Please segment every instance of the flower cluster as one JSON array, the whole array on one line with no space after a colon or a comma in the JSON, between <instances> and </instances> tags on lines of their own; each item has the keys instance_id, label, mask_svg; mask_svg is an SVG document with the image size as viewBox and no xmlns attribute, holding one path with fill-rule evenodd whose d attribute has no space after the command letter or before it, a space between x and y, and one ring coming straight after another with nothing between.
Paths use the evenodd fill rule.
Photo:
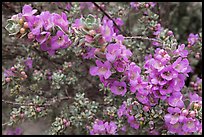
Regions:
<instances>
[{"instance_id":1,"label":"flower cluster","mask_svg":"<svg viewBox=\"0 0 204 137\"><path fill-rule=\"evenodd\" d=\"M22 13L12 16L11 20L12 20L18 23L22 26L20 29L20 34L24 36L25 35L27 34L28 39L34 41L38 42L42 51L47 51L50 55L54 55L56 50L66 48L71 45L71 41L68 36L67 33L69 33L69 22L65 13L62 12L61 15L54 13L51 14L49 11L40 12L42 13L39 15L34 15L37 11L35 8L34 11L30 5L25 5L23 8Z\"/></svg>"},{"instance_id":2,"label":"flower cluster","mask_svg":"<svg viewBox=\"0 0 204 137\"><path fill-rule=\"evenodd\" d=\"M139 10L143 8L151 8L155 7L156 3L154 2L130 2L131 7L135 9L135 10Z\"/></svg>"},{"instance_id":3,"label":"flower cluster","mask_svg":"<svg viewBox=\"0 0 204 137\"><path fill-rule=\"evenodd\" d=\"M111 121L112 122L105 122L101 120L96 119L91 130L90 129L90 134L93 135L116 135L117 133L117 124L116 126L115 122Z\"/></svg>"},{"instance_id":4,"label":"flower cluster","mask_svg":"<svg viewBox=\"0 0 204 137\"><path fill-rule=\"evenodd\" d=\"M180 97L181 93L180 92L183 87L185 84L185 79L188 75L188 74L191 70L187 57L188 53L188 51L184 49L186 45L182 44L177 47L179 48L173 51L169 52L168 52L164 49L157 48L153 57L152 56L146 57L146 62L144 66L145 70L146 69L145 73L150 75L148 77L148 82L150 83L151 87L151 93L155 99L170 100L167 102L173 103L177 103L172 106L176 107L178 105L182 107L183 103L181 102Z\"/></svg>"},{"instance_id":5,"label":"flower cluster","mask_svg":"<svg viewBox=\"0 0 204 137\"><path fill-rule=\"evenodd\" d=\"M182 95L180 93L180 100L176 102L181 102L179 103L173 103L177 101L175 100L171 100L171 102L170 106L174 106L172 107L168 107L167 111L169 113L164 116L165 122L166 125L169 131L169 132L174 133L180 134L180 135L196 133L202 132L202 124L197 117L198 117L200 109L201 109L202 105L202 99L195 93L190 93L189 95L190 101L189 105L186 107L181 103L182 99ZM178 94L177 96L179 96Z\"/></svg>"}]
</instances>

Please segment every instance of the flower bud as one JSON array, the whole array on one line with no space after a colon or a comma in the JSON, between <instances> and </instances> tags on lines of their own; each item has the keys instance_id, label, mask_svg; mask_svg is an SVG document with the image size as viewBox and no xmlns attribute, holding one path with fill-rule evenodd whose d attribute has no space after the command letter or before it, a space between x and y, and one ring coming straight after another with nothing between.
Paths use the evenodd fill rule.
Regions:
<instances>
[{"instance_id":1,"label":"flower bud","mask_svg":"<svg viewBox=\"0 0 204 137\"><path fill-rule=\"evenodd\" d=\"M29 26L28 25L28 22L24 22L23 28L24 27L26 30Z\"/></svg>"},{"instance_id":2,"label":"flower bud","mask_svg":"<svg viewBox=\"0 0 204 137\"><path fill-rule=\"evenodd\" d=\"M15 67L11 67L11 70L14 71L17 69Z\"/></svg>"},{"instance_id":3,"label":"flower bud","mask_svg":"<svg viewBox=\"0 0 204 137\"><path fill-rule=\"evenodd\" d=\"M96 34L96 31L94 30L90 30L89 33L92 37L93 36Z\"/></svg>"},{"instance_id":4,"label":"flower bud","mask_svg":"<svg viewBox=\"0 0 204 137\"><path fill-rule=\"evenodd\" d=\"M24 22L25 21L21 18L19 21L19 23L21 26Z\"/></svg>"},{"instance_id":5,"label":"flower bud","mask_svg":"<svg viewBox=\"0 0 204 137\"><path fill-rule=\"evenodd\" d=\"M22 70L21 75L25 75L27 74L23 71Z\"/></svg>"},{"instance_id":6,"label":"flower bud","mask_svg":"<svg viewBox=\"0 0 204 137\"><path fill-rule=\"evenodd\" d=\"M149 8L149 4L145 4L145 7L148 8Z\"/></svg>"},{"instance_id":7,"label":"flower bud","mask_svg":"<svg viewBox=\"0 0 204 137\"><path fill-rule=\"evenodd\" d=\"M148 106L144 106L143 109L143 111L147 112L148 110L149 112L149 107Z\"/></svg>"},{"instance_id":8,"label":"flower bud","mask_svg":"<svg viewBox=\"0 0 204 137\"><path fill-rule=\"evenodd\" d=\"M9 83L11 80L8 76L5 80L7 80L5 81Z\"/></svg>"},{"instance_id":9,"label":"flower bud","mask_svg":"<svg viewBox=\"0 0 204 137\"><path fill-rule=\"evenodd\" d=\"M168 36L172 36L173 34L173 32L172 31L168 31L167 34Z\"/></svg>"},{"instance_id":10,"label":"flower bud","mask_svg":"<svg viewBox=\"0 0 204 137\"><path fill-rule=\"evenodd\" d=\"M199 106L202 106L202 101L200 101L198 102Z\"/></svg>"},{"instance_id":11,"label":"flower bud","mask_svg":"<svg viewBox=\"0 0 204 137\"><path fill-rule=\"evenodd\" d=\"M23 118L24 116L23 112L22 114L21 112L20 117Z\"/></svg>"},{"instance_id":12,"label":"flower bud","mask_svg":"<svg viewBox=\"0 0 204 137\"><path fill-rule=\"evenodd\" d=\"M65 119L63 119L63 123L66 124L67 122L67 120Z\"/></svg>"},{"instance_id":13,"label":"flower bud","mask_svg":"<svg viewBox=\"0 0 204 137\"><path fill-rule=\"evenodd\" d=\"M36 38L35 37L32 32L29 32L28 35L28 39L32 40L32 39Z\"/></svg>"},{"instance_id":14,"label":"flower bud","mask_svg":"<svg viewBox=\"0 0 204 137\"><path fill-rule=\"evenodd\" d=\"M196 59L200 59L200 54L198 53L196 53L195 57Z\"/></svg>"},{"instance_id":15,"label":"flower bud","mask_svg":"<svg viewBox=\"0 0 204 137\"><path fill-rule=\"evenodd\" d=\"M186 116L188 115L188 110L186 109L185 108L182 112L183 115Z\"/></svg>"},{"instance_id":16,"label":"flower bud","mask_svg":"<svg viewBox=\"0 0 204 137\"><path fill-rule=\"evenodd\" d=\"M198 103L194 103L194 109L198 109L199 105Z\"/></svg>"},{"instance_id":17,"label":"flower bud","mask_svg":"<svg viewBox=\"0 0 204 137\"><path fill-rule=\"evenodd\" d=\"M41 110L40 106L39 108L38 106L36 109L37 112L40 112Z\"/></svg>"},{"instance_id":18,"label":"flower bud","mask_svg":"<svg viewBox=\"0 0 204 137\"><path fill-rule=\"evenodd\" d=\"M26 75L24 75L25 80L28 76Z\"/></svg>"},{"instance_id":19,"label":"flower bud","mask_svg":"<svg viewBox=\"0 0 204 137\"><path fill-rule=\"evenodd\" d=\"M68 122L70 121L66 122L65 126L68 127L66 126L70 126L70 122Z\"/></svg>"},{"instance_id":20,"label":"flower bud","mask_svg":"<svg viewBox=\"0 0 204 137\"><path fill-rule=\"evenodd\" d=\"M25 28L21 28L20 31L21 34L24 34L25 32Z\"/></svg>"},{"instance_id":21,"label":"flower bud","mask_svg":"<svg viewBox=\"0 0 204 137\"><path fill-rule=\"evenodd\" d=\"M195 117L196 113L195 115L195 111L190 111L189 115L192 117Z\"/></svg>"},{"instance_id":22,"label":"flower bud","mask_svg":"<svg viewBox=\"0 0 204 137\"><path fill-rule=\"evenodd\" d=\"M194 87L192 86L194 86L194 82L190 82L190 86Z\"/></svg>"}]
</instances>

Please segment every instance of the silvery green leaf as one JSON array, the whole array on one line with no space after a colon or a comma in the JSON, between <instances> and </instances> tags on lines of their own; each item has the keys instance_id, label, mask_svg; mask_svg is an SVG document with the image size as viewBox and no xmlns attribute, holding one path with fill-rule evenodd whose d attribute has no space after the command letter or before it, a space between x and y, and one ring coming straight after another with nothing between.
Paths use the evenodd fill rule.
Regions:
<instances>
[{"instance_id":1,"label":"silvery green leaf","mask_svg":"<svg viewBox=\"0 0 204 137\"><path fill-rule=\"evenodd\" d=\"M9 21L5 28L10 34L8 35L15 35L19 32L21 27L20 24L17 24L13 21Z\"/></svg>"}]
</instances>

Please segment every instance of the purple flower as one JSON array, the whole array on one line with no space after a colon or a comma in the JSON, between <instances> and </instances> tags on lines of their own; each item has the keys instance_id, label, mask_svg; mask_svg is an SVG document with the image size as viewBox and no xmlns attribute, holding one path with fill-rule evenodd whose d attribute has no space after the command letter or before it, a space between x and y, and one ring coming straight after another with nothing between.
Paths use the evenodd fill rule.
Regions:
<instances>
[{"instance_id":1,"label":"purple flower","mask_svg":"<svg viewBox=\"0 0 204 137\"><path fill-rule=\"evenodd\" d=\"M173 82L172 81L172 86L175 91L180 91L183 87L185 84L185 76L182 74L178 74L178 77L177 77L172 80Z\"/></svg>"},{"instance_id":2,"label":"purple flower","mask_svg":"<svg viewBox=\"0 0 204 137\"><path fill-rule=\"evenodd\" d=\"M186 58L182 60L182 59L180 56L172 65L173 68L178 72L184 73L188 71L189 63L187 58L186 60Z\"/></svg>"},{"instance_id":3,"label":"purple flower","mask_svg":"<svg viewBox=\"0 0 204 137\"><path fill-rule=\"evenodd\" d=\"M124 82L114 81L110 88L110 89L112 92L113 93L116 95L120 95L124 96L127 91L126 87L126 83Z\"/></svg>"},{"instance_id":4,"label":"purple flower","mask_svg":"<svg viewBox=\"0 0 204 137\"><path fill-rule=\"evenodd\" d=\"M117 126L115 123L111 121L108 125L108 122L107 122L104 124L106 129L107 134L114 135L116 134Z\"/></svg>"},{"instance_id":5,"label":"purple flower","mask_svg":"<svg viewBox=\"0 0 204 137\"><path fill-rule=\"evenodd\" d=\"M160 61L165 65L166 63L170 61L171 58L167 52L163 49L157 48L154 55L154 58Z\"/></svg>"},{"instance_id":6,"label":"purple flower","mask_svg":"<svg viewBox=\"0 0 204 137\"><path fill-rule=\"evenodd\" d=\"M117 43L113 44L109 44L107 47L107 50L106 57L108 61L112 62L116 60L117 56L121 54L121 52L120 45Z\"/></svg>"},{"instance_id":7,"label":"purple flower","mask_svg":"<svg viewBox=\"0 0 204 137\"><path fill-rule=\"evenodd\" d=\"M96 60L96 65L98 66L92 66L90 69L90 74L93 76L97 76L95 75L102 76L106 79L108 79L111 75L112 74L110 68L111 70L111 65L109 61L105 61L104 63L100 62L102 61Z\"/></svg>"},{"instance_id":8,"label":"purple flower","mask_svg":"<svg viewBox=\"0 0 204 137\"><path fill-rule=\"evenodd\" d=\"M135 116L129 116L128 118L128 122L132 128L137 129L139 128L139 124L134 117Z\"/></svg>"},{"instance_id":9,"label":"purple flower","mask_svg":"<svg viewBox=\"0 0 204 137\"><path fill-rule=\"evenodd\" d=\"M40 33L41 34L36 36L36 40L41 44L44 43L47 39L48 41L49 36L50 38L51 33L49 32L44 31Z\"/></svg>"},{"instance_id":10,"label":"purple flower","mask_svg":"<svg viewBox=\"0 0 204 137\"><path fill-rule=\"evenodd\" d=\"M184 107L184 102L182 101L183 95L179 92L173 92L172 94L168 99L168 104L173 107L177 107L181 108Z\"/></svg>"},{"instance_id":11,"label":"purple flower","mask_svg":"<svg viewBox=\"0 0 204 137\"><path fill-rule=\"evenodd\" d=\"M126 60L117 59L114 63L113 65L115 69L119 72L124 72L128 63L129 62L124 61Z\"/></svg>"},{"instance_id":12,"label":"purple flower","mask_svg":"<svg viewBox=\"0 0 204 137\"><path fill-rule=\"evenodd\" d=\"M55 25L60 27L60 28L66 32L68 31L68 26L69 22L68 22L66 14L62 12L61 15L61 16L58 14L54 13L52 14L53 18L53 21Z\"/></svg>"},{"instance_id":13,"label":"purple flower","mask_svg":"<svg viewBox=\"0 0 204 137\"><path fill-rule=\"evenodd\" d=\"M158 72L159 72L166 67L164 67L164 64L161 64L163 63L157 60L153 59L149 61L151 62L151 64L153 67L154 68L158 70Z\"/></svg>"},{"instance_id":14,"label":"purple flower","mask_svg":"<svg viewBox=\"0 0 204 137\"><path fill-rule=\"evenodd\" d=\"M196 132L198 128L197 129L197 125L199 125L199 121L197 119L189 118L185 120L185 122L182 127L183 131L188 132L192 133L190 132Z\"/></svg>"},{"instance_id":15,"label":"purple flower","mask_svg":"<svg viewBox=\"0 0 204 137\"><path fill-rule=\"evenodd\" d=\"M137 89L139 92L142 92L142 94L148 94L147 90L145 90L146 86L147 86L147 82L144 82L142 78L140 76L134 81L130 81L130 86L131 84L130 89L130 91L133 93L135 93Z\"/></svg>"},{"instance_id":16,"label":"purple flower","mask_svg":"<svg viewBox=\"0 0 204 137\"><path fill-rule=\"evenodd\" d=\"M120 18L116 18L115 20L114 18L115 23L120 27L124 24L123 20ZM114 31L117 35L119 33L119 29L118 31L117 27L114 26Z\"/></svg>"},{"instance_id":17,"label":"purple flower","mask_svg":"<svg viewBox=\"0 0 204 137\"><path fill-rule=\"evenodd\" d=\"M202 96L201 98L198 94L194 93L191 93L190 91L189 95L190 101L191 103L196 102L202 101Z\"/></svg>"},{"instance_id":18,"label":"purple flower","mask_svg":"<svg viewBox=\"0 0 204 137\"><path fill-rule=\"evenodd\" d=\"M83 56L83 59L93 59L95 56L95 52L96 48L92 47L87 47L85 48L86 52L87 53L83 54L82 58Z\"/></svg>"},{"instance_id":19,"label":"purple flower","mask_svg":"<svg viewBox=\"0 0 204 137\"><path fill-rule=\"evenodd\" d=\"M174 70L171 65L167 66L161 71L161 77L166 80L168 81L172 80L172 79L177 77L178 75L179 74L175 71Z\"/></svg>"},{"instance_id":20,"label":"purple flower","mask_svg":"<svg viewBox=\"0 0 204 137\"><path fill-rule=\"evenodd\" d=\"M130 84L131 82L132 81L136 81L139 76L140 76L141 70L139 66L138 66L133 62L131 62L128 67L126 72L126 76L127 74L129 81L130 79Z\"/></svg>"},{"instance_id":21,"label":"purple flower","mask_svg":"<svg viewBox=\"0 0 204 137\"><path fill-rule=\"evenodd\" d=\"M174 54L176 54L184 58L185 56L186 58L188 54L188 50L185 50L185 44L182 44L177 47L179 48L174 51Z\"/></svg>"},{"instance_id":22,"label":"purple flower","mask_svg":"<svg viewBox=\"0 0 204 137\"><path fill-rule=\"evenodd\" d=\"M81 23L81 19L76 19L74 23L73 22L72 27L79 29L83 28L84 27L82 21Z\"/></svg>"},{"instance_id":23,"label":"purple flower","mask_svg":"<svg viewBox=\"0 0 204 137\"><path fill-rule=\"evenodd\" d=\"M163 28L162 28L160 23L158 23L155 28L156 31L152 34L158 36L161 32Z\"/></svg>"},{"instance_id":24,"label":"purple flower","mask_svg":"<svg viewBox=\"0 0 204 137\"><path fill-rule=\"evenodd\" d=\"M64 48L68 47L71 43L71 42L67 35L62 32L63 31L58 30L56 36L52 37L51 40L51 44L52 50L56 50L60 48Z\"/></svg>"},{"instance_id":25,"label":"purple flower","mask_svg":"<svg viewBox=\"0 0 204 137\"><path fill-rule=\"evenodd\" d=\"M30 29L34 36L35 35L39 35L41 31L41 29L43 26L43 22L39 15L35 16L33 16L29 18L28 23L28 25Z\"/></svg>"},{"instance_id":26,"label":"purple flower","mask_svg":"<svg viewBox=\"0 0 204 137\"><path fill-rule=\"evenodd\" d=\"M49 11L45 11L47 12L42 12L40 15L40 17L43 21L43 26L46 31L47 31L54 27L53 17L50 13Z\"/></svg>"},{"instance_id":27,"label":"purple flower","mask_svg":"<svg viewBox=\"0 0 204 137\"><path fill-rule=\"evenodd\" d=\"M104 39L108 42L110 42L115 35L113 28L113 22L110 20L104 18L103 21L103 26L101 26L101 33Z\"/></svg>"},{"instance_id":28,"label":"purple flower","mask_svg":"<svg viewBox=\"0 0 204 137\"><path fill-rule=\"evenodd\" d=\"M191 33L188 38L188 42L191 46L195 44L198 40L199 38L198 34L195 34Z\"/></svg>"},{"instance_id":29,"label":"purple flower","mask_svg":"<svg viewBox=\"0 0 204 137\"><path fill-rule=\"evenodd\" d=\"M22 11L22 16L27 17L31 16L37 12L37 11L35 8L34 11L30 5L24 5Z\"/></svg>"},{"instance_id":30,"label":"purple flower","mask_svg":"<svg viewBox=\"0 0 204 137\"><path fill-rule=\"evenodd\" d=\"M123 103L120 107L117 112L118 117L120 118L124 115L126 114L126 105L124 101Z\"/></svg>"},{"instance_id":31,"label":"purple flower","mask_svg":"<svg viewBox=\"0 0 204 137\"><path fill-rule=\"evenodd\" d=\"M32 68L33 61L30 57L26 59L28 60L25 61L25 64L29 70L30 69Z\"/></svg>"},{"instance_id":32,"label":"purple flower","mask_svg":"<svg viewBox=\"0 0 204 137\"><path fill-rule=\"evenodd\" d=\"M180 109L176 107L177 108L168 107L168 109L167 109L170 114L166 114L164 117L166 123L175 124L180 120L181 121L180 119L184 117L182 116L180 116L181 110Z\"/></svg>"},{"instance_id":33,"label":"purple flower","mask_svg":"<svg viewBox=\"0 0 204 137\"><path fill-rule=\"evenodd\" d=\"M182 127L181 123L177 122L178 123L171 125L173 124L169 124L171 123L166 124L168 128L168 131L172 133L178 133L182 132Z\"/></svg>"},{"instance_id":34,"label":"purple flower","mask_svg":"<svg viewBox=\"0 0 204 137\"><path fill-rule=\"evenodd\" d=\"M93 128L90 132L91 135L100 134L105 134L106 131L105 130L104 122L101 120L99 120L97 119L94 124L93 127Z\"/></svg>"},{"instance_id":35,"label":"purple flower","mask_svg":"<svg viewBox=\"0 0 204 137\"><path fill-rule=\"evenodd\" d=\"M6 77L10 77L15 76L15 75L11 69L6 70L4 72L4 76Z\"/></svg>"},{"instance_id":36,"label":"purple flower","mask_svg":"<svg viewBox=\"0 0 204 137\"><path fill-rule=\"evenodd\" d=\"M138 92L136 94L136 98L143 104L147 104L148 102L148 97L143 95Z\"/></svg>"},{"instance_id":37,"label":"purple flower","mask_svg":"<svg viewBox=\"0 0 204 137\"><path fill-rule=\"evenodd\" d=\"M167 82L167 80L163 79L165 78L162 78L161 74L154 70L153 69L152 73L149 74L151 83L155 85L158 85L156 84L163 86L161 85L165 85Z\"/></svg>"}]
</instances>

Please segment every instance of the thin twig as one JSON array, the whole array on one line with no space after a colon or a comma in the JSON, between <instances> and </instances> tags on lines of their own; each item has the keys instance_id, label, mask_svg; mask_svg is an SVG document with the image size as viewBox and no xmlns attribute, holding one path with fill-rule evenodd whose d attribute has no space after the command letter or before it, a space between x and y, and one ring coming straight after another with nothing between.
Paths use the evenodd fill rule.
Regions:
<instances>
[{"instance_id":1,"label":"thin twig","mask_svg":"<svg viewBox=\"0 0 204 137\"><path fill-rule=\"evenodd\" d=\"M113 21L113 23L116 27L124 36L129 36L125 33L127 32L123 32L113 19L109 14L100 7L97 3L93 2L92 2L101 12L111 20Z\"/></svg>"},{"instance_id":2,"label":"thin twig","mask_svg":"<svg viewBox=\"0 0 204 137\"><path fill-rule=\"evenodd\" d=\"M72 98L68 96L69 97L66 97L59 99L54 102L54 101L50 103L46 103L41 105L39 104L35 104L31 103L33 104L25 103L18 103L6 100L2 99L2 102L8 104L14 105L25 106L35 106L42 107L51 106L56 103L59 102L63 101L61 100L67 100Z\"/></svg>"},{"instance_id":3,"label":"thin twig","mask_svg":"<svg viewBox=\"0 0 204 137\"><path fill-rule=\"evenodd\" d=\"M154 38L151 38L139 36L134 36L130 37L123 37L126 39L139 39L144 40L155 41L161 43L162 43L162 42Z\"/></svg>"}]
</instances>

